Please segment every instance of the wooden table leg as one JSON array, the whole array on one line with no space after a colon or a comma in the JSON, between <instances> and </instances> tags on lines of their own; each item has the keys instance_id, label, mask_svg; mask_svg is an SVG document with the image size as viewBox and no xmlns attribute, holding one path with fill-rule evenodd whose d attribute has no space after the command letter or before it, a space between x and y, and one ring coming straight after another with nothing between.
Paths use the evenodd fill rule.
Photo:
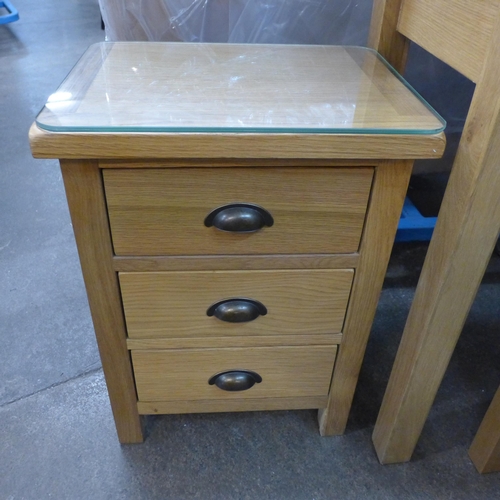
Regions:
<instances>
[{"instance_id":1,"label":"wooden table leg","mask_svg":"<svg viewBox=\"0 0 500 500\"><path fill-rule=\"evenodd\" d=\"M97 161L89 160L61 160L61 167L83 274L100 354L118 435L120 443L137 443L143 440L141 424L137 406L137 399L129 354L126 344L126 333L117 276L112 267L112 258L113 254L101 175Z\"/></svg>"},{"instance_id":2,"label":"wooden table leg","mask_svg":"<svg viewBox=\"0 0 500 500\"><path fill-rule=\"evenodd\" d=\"M360 250L360 260L355 274L348 311L343 331L343 336L336 362L327 408L319 411L320 434L324 436L344 433L365 350L380 294L390 255L412 168L413 161L406 160L398 162L388 162L377 167L365 228Z\"/></svg>"},{"instance_id":3,"label":"wooden table leg","mask_svg":"<svg viewBox=\"0 0 500 500\"><path fill-rule=\"evenodd\" d=\"M500 79L500 30L496 30L485 62L485 72L476 89L455 162L423 268L395 362L373 435L373 441L381 463L405 462L410 459L475 296L499 234L500 226L500 95L497 90Z\"/></svg>"},{"instance_id":4,"label":"wooden table leg","mask_svg":"<svg viewBox=\"0 0 500 500\"><path fill-rule=\"evenodd\" d=\"M469 454L479 473L496 472L500 472L500 387L499 387L489 408L469 449Z\"/></svg>"}]
</instances>

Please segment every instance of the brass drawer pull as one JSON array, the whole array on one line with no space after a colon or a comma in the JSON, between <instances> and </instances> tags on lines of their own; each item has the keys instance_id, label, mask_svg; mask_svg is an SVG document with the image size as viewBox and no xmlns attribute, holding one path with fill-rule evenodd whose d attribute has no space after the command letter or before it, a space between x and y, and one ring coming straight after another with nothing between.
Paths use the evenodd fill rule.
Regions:
<instances>
[{"instance_id":1,"label":"brass drawer pull","mask_svg":"<svg viewBox=\"0 0 500 500\"><path fill-rule=\"evenodd\" d=\"M242 298L233 298L220 301L213 304L207 309L207 316L214 316L222 321L233 323L240 323L252 321L267 314L267 308L260 302L252 299Z\"/></svg>"},{"instance_id":2,"label":"brass drawer pull","mask_svg":"<svg viewBox=\"0 0 500 500\"><path fill-rule=\"evenodd\" d=\"M242 391L247 390L254 386L254 384L262 382L262 377L255 372L247 370L232 370L219 373L212 376L208 381L209 385L215 385L219 388L226 391Z\"/></svg>"},{"instance_id":3,"label":"brass drawer pull","mask_svg":"<svg viewBox=\"0 0 500 500\"><path fill-rule=\"evenodd\" d=\"M222 231L238 233L244 233L255 232L265 226L271 227L274 223L272 215L265 209L257 205L244 203L233 203L216 208L210 212L205 219L204 223L207 228L213 226Z\"/></svg>"}]
</instances>

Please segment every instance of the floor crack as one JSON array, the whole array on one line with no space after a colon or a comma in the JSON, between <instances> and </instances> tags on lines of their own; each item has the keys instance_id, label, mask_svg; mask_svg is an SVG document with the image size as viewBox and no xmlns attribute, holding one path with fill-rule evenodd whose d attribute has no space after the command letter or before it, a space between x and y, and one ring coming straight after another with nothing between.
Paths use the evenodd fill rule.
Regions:
<instances>
[{"instance_id":1,"label":"floor crack","mask_svg":"<svg viewBox=\"0 0 500 500\"><path fill-rule=\"evenodd\" d=\"M0 404L0 408L3 408L7 406L17 402L31 397L64 384L68 382L82 378L102 370L102 366L83 372L75 376L62 381L57 382L33 392L19 397L11 400L4 403Z\"/></svg>"}]
</instances>

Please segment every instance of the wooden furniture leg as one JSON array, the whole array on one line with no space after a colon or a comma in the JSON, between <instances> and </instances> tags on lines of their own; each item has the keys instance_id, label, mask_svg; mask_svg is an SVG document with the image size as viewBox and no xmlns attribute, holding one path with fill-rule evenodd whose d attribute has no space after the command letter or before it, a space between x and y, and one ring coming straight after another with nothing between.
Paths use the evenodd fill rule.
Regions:
<instances>
[{"instance_id":1,"label":"wooden furniture leg","mask_svg":"<svg viewBox=\"0 0 500 500\"><path fill-rule=\"evenodd\" d=\"M345 322L342 341L334 370L335 374L330 390L327 408L319 411L319 421L320 433L324 436L344 433L366 346L376 309L391 250L412 168L413 161L402 161L400 162L388 162L380 166L376 170L370 205L360 251L360 260L355 274L347 317Z\"/></svg>"},{"instance_id":2,"label":"wooden furniture leg","mask_svg":"<svg viewBox=\"0 0 500 500\"><path fill-rule=\"evenodd\" d=\"M500 387L499 387L489 408L481 424L469 450L469 454L479 473L500 472Z\"/></svg>"},{"instance_id":3,"label":"wooden furniture leg","mask_svg":"<svg viewBox=\"0 0 500 500\"><path fill-rule=\"evenodd\" d=\"M126 333L117 276L112 267L112 258L113 254L102 183L101 174L96 160L61 160L61 167L84 279L88 294L90 308L116 426L120 443L136 443L144 441L137 406L137 399L129 354L126 344Z\"/></svg>"},{"instance_id":4,"label":"wooden furniture leg","mask_svg":"<svg viewBox=\"0 0 500 500\"><path fill-rule=\"evenodd\" d=\"M401 342L373 435L373 440L379 459L383 463L405 462L410 459L440 384L489 260L500 230L500 94L498 90L500 83L500 15L496 22L482 75L475 92L458 152Z\"/></svg>"}]
</instances>

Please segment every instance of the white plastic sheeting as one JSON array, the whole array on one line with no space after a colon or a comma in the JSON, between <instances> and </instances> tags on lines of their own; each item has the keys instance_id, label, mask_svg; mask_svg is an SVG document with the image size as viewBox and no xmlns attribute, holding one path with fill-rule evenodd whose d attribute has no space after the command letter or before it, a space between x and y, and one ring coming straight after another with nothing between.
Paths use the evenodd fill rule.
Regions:
<instances>
[{"instance_id":1,"label":"white plastic sheeting","mask_svg":"<svg viewBox=\"0 0 500 500\"><path fill-rule=\"evenodd\" d=\"M372 0L166 0L99 0L106 29L106 36L108 41L175 41L198 42L262 43L331 44L365 45L372 5Z\"/></svg>"}]
</instances>

